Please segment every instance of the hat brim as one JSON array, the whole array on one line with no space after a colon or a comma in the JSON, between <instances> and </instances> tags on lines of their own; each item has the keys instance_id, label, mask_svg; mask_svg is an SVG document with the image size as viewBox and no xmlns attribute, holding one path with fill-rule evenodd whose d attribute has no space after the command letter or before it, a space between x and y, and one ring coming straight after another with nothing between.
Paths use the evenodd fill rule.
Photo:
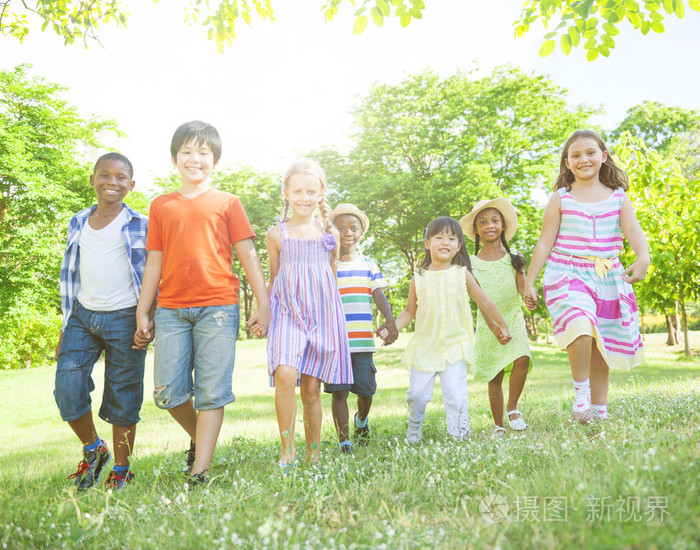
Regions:
<instances>
[{"instance_id":1,"label":"hat brim","mask_svg":"<svg viewBox=\"0 0 700 550\"><path fill-rule=\"evenodd\" d=\"M510 241L517 231L518 221L516 211L508 199L500 197L486 201L481 201L475 205L473 210L465 216L461 218L460 223L465 236L472 241L476 241L476 233L474 230L474 221L477 215L484 210L493 208L499 211L503 217L506 226L505 233L505 237L506 241Z\"/></svg>"},{"instance_id":2,"label":"hat brim","mask_svg":"<svg viewBox=\"0 0 700 550\"><path fill-rule=\"evenodd\" d=\"M334 217L337 217L341 215L352 215L358 218L362 224L363 228L363 233L366 233L369 227L369 218L358 208L354 205L349 203L345 203L337 206L334 210Z\"/></svg>"}]
</instances>

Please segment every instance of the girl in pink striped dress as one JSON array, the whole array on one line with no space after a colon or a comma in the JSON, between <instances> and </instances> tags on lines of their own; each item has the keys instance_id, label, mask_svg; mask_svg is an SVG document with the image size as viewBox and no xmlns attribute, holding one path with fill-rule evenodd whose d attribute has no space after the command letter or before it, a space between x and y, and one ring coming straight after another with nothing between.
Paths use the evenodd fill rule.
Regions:
<instances>
[{"instance_id":1,"label":"girl in pink striped dress","mask_svg":"<svg viewBox=\"0 0 700 550\"><path fill-rule=\"evenodd\" d=\"M575 396L572 408L573 418L584 423L594 418L607 419L609 369L628 370L642 363L644 358L639 329L637 304L631 284L644 278L651 261L646 238L636 218L634 209L625 192L628 188L627 176L612 160L601 137L590 131L577 131L570 136L563 148L559 176L544 213L542 232L534 251L526 281L525 303L530 310L536 309L538 299L534 284L546 261L543 284L544 298L554 325L555 336L559 346L567 351L574 383ZM623 243L624 234L638 258L626 270L617 257Z\"/></svg>"},{"instance_id":2,"label":"girl in pink striped dress","mask_svg":"<svg viewBox=\"0 0 700 550\"><path fill-rule=\"evenodd\" d=\"M307 462L318 462L322 414L320 395L320 381L333 384L351 384L353 379L346 323L336 279L337 231L331 223L332 213L324 198L327 187L322 169L313 161L303 159L290 166L283 180L284 210L283 221L269 230L267 236L270 271L271 322L268 331L267 349L269 374L275 387L275 403L282 446L280 464L285 466L296 463L294 436L296 409L295 386L300 385L307 450ZM321 221L315 214L318 208L321 214ZM293 215L287 218L290 208Z\"/></svg>"}]
</instances>

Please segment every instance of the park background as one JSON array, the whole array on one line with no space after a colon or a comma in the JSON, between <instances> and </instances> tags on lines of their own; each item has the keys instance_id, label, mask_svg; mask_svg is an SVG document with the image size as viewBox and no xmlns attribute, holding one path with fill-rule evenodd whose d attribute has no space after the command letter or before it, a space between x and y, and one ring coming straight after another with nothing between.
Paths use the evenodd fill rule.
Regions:
<instances>
[{"instance_id":1,"label":"park background","mask_svg":"<svg viewBox=\"0 0 700 550\"><path fill-rule=\"evenodd\" d=\"M22 42L10 35L0 36L0 334L0 360L3 394L12 411L3 425L0 468L4 543L13 546L155 547L178 533L179 547L212 546L350 546L425 547L439 544L516 547L555 547L597 542L599 547L646 546L689 548L698 545L698 341L699 238L700 60L695 53L700 20L691 3L661 2L664 32L641 35L626 20L616 36L597 19L596 36L615 40L615 48L589 62L590 49L575 48L565 57L559 35L555 52L543 58L537 54L548 42L540 25L514 38L522 2L444 2L421 10L405 29L394 16L353 35L357 17L348 4L327 24L315 1L288 2L275 8L275 22L253 17L250 27L238 22L236 39L219 54L201 26L181 22L188 2L132 3L127 27L100 26L100 45L90 39L63 47L63 39L37 24ZM169 160L169 140L177 124L195 118L214 123L222 133L225 151L213 184L240 196L258 236L264 234L281 210L280 175L297 154L315 157L325 167L331 189L330 203L353 202L369 214L373 226L362 244L393 283L388 294L395 313L403 307L408 282L421 253L423 227L437 215L463 216L482 197L508 196L520 212L520 229L512 244L529 258L539 232L542 205L558 170L560 147L572 130L588 126L601 132L631 180L630 194L650 244L653 265L646 280L635 287L650 348L647 366L612 377L613 422L584 429L567 423L569 381L565 357L551 346L546 309L527 317L537 365L524 398L535 432L524 441L513 437L499 447L490 443L485 388L473 384L475 440L458 448L444 438L438 406L431 408L434 444L416 450L403 448L405 375L397 363L405 335L394 350L382 350L377 441L351 463L334 457L332 427L326 418L328 471L304 471L287 481L272 471L275 449L271 393L264 388L264 343L241 341L235 381L239 403L230 408L219 454L219 485L201 496L184 492L178 475L180 435L147 399L136 455L140 473L135 491L118 501L103 492L78 498L65 488L65 471L77 452L52 403L52 354L60 325L58 274L69 216L94 201L88 179L95 157L116 148L134 161L138 189L127 201L145 213L151 198L178 185ZM520 496L542 512L542 498L563 495L579 508L566 522L518 521L512 509ZM667 497L673 523L622 518L636 498ZM505 493L511 505L510 522L490 524L480 516L479 506L491 493ZM591 517L585 496L632 498L617 518ZM241 301L244 319L254 306L250 287L242 276ZM33 451L36 434L48 440L39 453ZM610 476L610 485L597 485L600 469ZM126 522L128 530L109 528L110 522ZM679 4L688 7L683 19L677 18ZM164 517L178 520L162 531ZM266 267L263 239L257 249ZM251 470L248 488L241 468Z\"/></svg>"}]
</instances>

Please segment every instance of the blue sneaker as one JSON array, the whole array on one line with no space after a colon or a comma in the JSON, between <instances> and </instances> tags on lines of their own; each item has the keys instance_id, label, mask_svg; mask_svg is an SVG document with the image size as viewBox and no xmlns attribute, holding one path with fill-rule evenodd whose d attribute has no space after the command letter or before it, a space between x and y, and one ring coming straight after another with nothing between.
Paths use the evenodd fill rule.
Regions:
<instances>
[{"instance_id":1,"label":"blue sneaker","mask_svg":"<svg viewBox=\"0 0 700 550\"><path fill-rule=\"evenodd\" d=\"M133 472L129 470L121 472L117 472L112 470L106 482L106 486L115 490L118 490L124 487L125 485L133 480L134 476Z\"/></svg>"},{"instance_id":2,"label":"blue sneaker","mask_svg":"<svg viewBox=\"0 0 700 550\"><path fill-rule=\"evenodd\" d=\"M67 477L70 479L75 478L75 486L81 491L88 489L98 482L104 467L109 461L111 457L110 453L104 440L94 451L89 451L83 448L83 460L79 463L77 471Z\"/></svg>"},{"instance_id":3,"label":"blue sneaker","mask_svg":"<svg viewBox=\"0 0 700 550\"><path fill-rule=\"evenodd\" d=\"M370 437L369 420L365 419L365 427L358 427L357 423L359 419L357 413L355 413L354 420L355 427L354 431L354 435L355 443L359 446L366 446L369 442Z\"/></svg>"}]
</instances>

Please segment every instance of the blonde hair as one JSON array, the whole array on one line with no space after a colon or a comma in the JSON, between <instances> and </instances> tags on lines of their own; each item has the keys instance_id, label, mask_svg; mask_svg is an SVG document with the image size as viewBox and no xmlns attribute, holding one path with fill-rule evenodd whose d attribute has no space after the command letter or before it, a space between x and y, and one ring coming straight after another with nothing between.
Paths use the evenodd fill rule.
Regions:
<instances>
[{"instance_id":1,"label":"blonde hair","mask_svg":"<svg viewBox=\"0 0 700 550\"><path fill-rule=\"evenodd\" d=\"M326 201L325 196L328 190L325 174L323 170L319 164L311 159L302 158L295 161L287 170L283 178L282 186L284 206L282 219L285 220L289 219L288 212L289 208L289 204L284 196L284 192L287 188L288 183L291 177L296 174L310 174L317 177L321 186L321 191L323 195L318 204L325 233L333 234L333 227L332 220L334 215L332 210ZM333 258L337 258L338 247L336 242L336 248L333 253Z\"/></svg>"}]
</instances>

